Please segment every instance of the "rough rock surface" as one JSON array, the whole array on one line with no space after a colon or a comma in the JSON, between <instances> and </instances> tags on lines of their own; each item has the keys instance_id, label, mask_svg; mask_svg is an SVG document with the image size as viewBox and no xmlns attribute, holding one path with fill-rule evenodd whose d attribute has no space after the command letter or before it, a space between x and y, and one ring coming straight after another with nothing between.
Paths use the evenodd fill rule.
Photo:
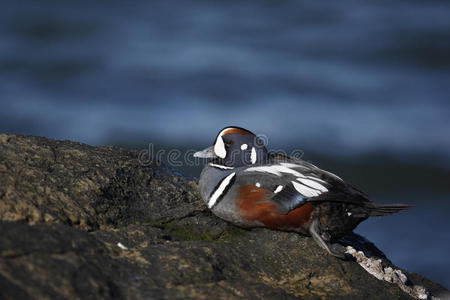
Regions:
<instances>
[{"instance_id":1,"label":"rough rock surface","mask_svg":"<svg viewBox=\"0 0 450 300\"><path fill-rule=\"evenodd\" d=\"M60 298L83 299L113 298L136 299L238 299L413 299L398 285L381 280L370 274L356 260L365 260L358 251L363 250L371 259L378 258L389 265L389 261L371 243L356 235L345 237L354 260L343 261L326 254L311 238L292 233L270 231L265 229L244 230L231 225L213 216L199 198L195 182L178 175L172 170L155 163L146 166L139 163L137 152L113 147L93 147L79 143L0 133L0 299L51 299ZM398 271L409 279L400 278L402 282L413 289L415 285L424 286L427 297L448 292L442 287L416 274ZM384 268L382 277L398 272L388 267Z\"/></svg>"}]
</instances>

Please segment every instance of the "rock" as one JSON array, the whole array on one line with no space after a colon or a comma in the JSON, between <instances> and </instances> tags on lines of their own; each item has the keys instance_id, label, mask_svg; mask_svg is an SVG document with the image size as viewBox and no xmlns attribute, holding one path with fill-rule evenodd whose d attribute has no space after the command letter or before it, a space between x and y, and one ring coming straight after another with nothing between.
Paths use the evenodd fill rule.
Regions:
<instances>
[{"instance_id":1,"label":"rock","mask_svg":"<svg viewBox=\"0 0 450 300\"><path fill-rule=\"evenodd\" d=\"M349 257L356 257L347 261L338 260L319 248L311 238L292 233L271 231L266 229L245 230L229 224L212 215L200 199L196 183L157 163L140 164L138 152L114 147L93 147L79 143L0 133L0 299L50 298L93 299L99 298L150 299L235 299L240 298L255 299L411 299L447 293L445 288L416 274L411 274L396 267L372 244L358 235L349 235L342 241L348 248Z\"/></svg>"}]
</instances>

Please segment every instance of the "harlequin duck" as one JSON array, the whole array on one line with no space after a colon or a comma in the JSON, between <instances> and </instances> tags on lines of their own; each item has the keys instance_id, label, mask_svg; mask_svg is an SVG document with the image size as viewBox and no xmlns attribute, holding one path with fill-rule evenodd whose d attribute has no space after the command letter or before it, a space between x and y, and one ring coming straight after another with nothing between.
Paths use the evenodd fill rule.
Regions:
<instances>
[{"instance_id":1,"label":"harlequin duck","mask_svg":"<svg viewBox=\"0 0 450 300\"><path fill-rule=\"evenodd\" d=\"M258 227L265 227L276 230L292 231L311 236L320 246L336 257L345 258L345 248L335 241L350 232L361 222L369 217L386 215L397 212L409 206L401 204L387 205L376 205L369 200L366 194L347 183L337 176L303 160L278 154L269 153L261 139L246 129L232 126L224 128L218 133L212 146L194 154L195 157L210 158L200 175L199 186L202 198L215 215L236 225L247 228Z\"/></svg>"}]
</instances>

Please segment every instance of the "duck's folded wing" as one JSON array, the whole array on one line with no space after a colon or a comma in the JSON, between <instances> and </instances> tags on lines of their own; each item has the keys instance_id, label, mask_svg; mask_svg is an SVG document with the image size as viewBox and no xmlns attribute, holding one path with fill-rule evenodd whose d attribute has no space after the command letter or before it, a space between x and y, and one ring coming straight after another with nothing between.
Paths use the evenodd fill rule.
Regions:
<instances>
[{"instance_id":1,"label":"duck's folded wing","mask_svg":"<svg viewBox=\"0 0 450 300\"><path fill-rule=\"evenodd\" d=\"M304 196L306 195L301 194L294 188L292 184L284 186L281 191L276 193L272 192L272 193L268 195L267 200L271 202L276 205L276 212L280 214L288 214L292 210L305 204L310 197Z\"/></svg>"},{"instance_id":2,"label":"duck's folded wing","mask_svg":"<svg viewBox=\"0 0 450 300\"><path fill-rule=\"evenodd\" d=\"M287 214L292 210L309 202L332 202L351 203L360 205L364 202L368 202L367 198L366 198L360 194L352 194L344 191L334 190L323 192L319 190L313 190L308 186L304 186L298 183L292 182L292 183L285 185L281 191L277 192L267 193L266 200L276 205L276 212L280 214ZM311 192L317 193L317 195L311 195Z\"/></svg>"},{"instance_id":3,"label":"duck's folded wing","mask_svg":"<svg viewBox=\"0 0 450 300\"><path fill-rule=\"evenodd\" d=\"M255 184L260 188L266 190L265 197L261 202L270 202L276 205L276 213L283 214L287 214L292 210L308 202L317 202L324 201L354 203L359 204L367 200L364 194L358 190L346 184L340 179L333 179L325 180L326 176L321 176L320 169L316 168L317 170L297 164L280 162L282 163L265 166L257 166L248 168L243 171L243 177L251 181L259 181L256 183L247 183L250 184Z\"/></svg>"}]
</instances>

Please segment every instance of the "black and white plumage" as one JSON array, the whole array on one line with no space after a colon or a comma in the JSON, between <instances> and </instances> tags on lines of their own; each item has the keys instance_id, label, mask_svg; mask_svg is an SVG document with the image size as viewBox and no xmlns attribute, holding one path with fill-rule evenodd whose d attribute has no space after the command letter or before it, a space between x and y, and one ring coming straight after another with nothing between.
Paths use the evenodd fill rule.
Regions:
<instances>
[{"instance_id":1,"label":"black and white plumage","mask_svg":"<svg viewBox=\"0 0 450 300\"><path fill-rule=\"evenodd\" d=\"M282 155L269 153L260 139L248 130L237 127L226 127L219 132L212 146L194 155L212 159L201 172L199 185L202 198L214 214L237 225L245 227L266 227L279 230L293 231L312 236L319 245L335 256L344 257L343 250L334 241L353 230L359 223L371 216L380 216L397 212L409 206L405 205L386 205L382 206L372 203L364 193L345 182L337 176L303 160Z\"/></svg>"}]
</instances>

